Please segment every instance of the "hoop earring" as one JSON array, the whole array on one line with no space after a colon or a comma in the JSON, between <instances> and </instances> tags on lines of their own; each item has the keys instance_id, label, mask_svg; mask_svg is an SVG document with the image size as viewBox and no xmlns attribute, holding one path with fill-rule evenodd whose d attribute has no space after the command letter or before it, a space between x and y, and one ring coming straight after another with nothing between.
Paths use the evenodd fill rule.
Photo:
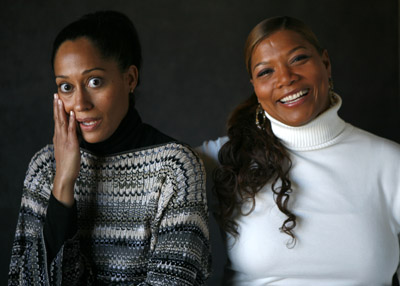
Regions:
<instances>
[{"instance_id":1,"label":"hoop earring","mask_svg":"<svg viewBox=\"0 0 400 286\"><path fill-rule=\"evenodd\" d=\"M262 104L258 104L256 111L255 118L255 123L258 129L262 130L266 130L265 129L266 116L264 111L261 105Z\"/></svg>"},{"instance_id":2,"label":"hoop earring","mask_svg":"<svg viewBox=\"0 0 400 286\"><path fill-rule=\"evenodd\" d=\"M336 102L337 101L336 96L334 91L334 87L333 80L330 76L329 81L329 87L328 94L330 99L331 105L332 107Z\"/></svg>"}]
</instances>

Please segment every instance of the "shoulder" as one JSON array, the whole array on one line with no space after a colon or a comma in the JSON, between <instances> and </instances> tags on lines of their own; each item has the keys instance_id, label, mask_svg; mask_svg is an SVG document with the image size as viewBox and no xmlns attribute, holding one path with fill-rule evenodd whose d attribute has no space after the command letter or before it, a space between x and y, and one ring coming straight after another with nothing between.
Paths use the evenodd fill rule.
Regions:
<instances>
[{"instance_id":1,"label":"shoulder","mask_svg":"<svg viewBox=\"0 0 400 286\"><path fill-rule=\"evenodd\" d=\"M54 147L52 144L48 144L35 153L31 160L32 161L38 161L36 160L44 161L53 160L54 158Z\"/></svg>"},{"instance_id":2,"label":"shoulder","mask_svg":"<svg viewBox=\"0 0 400 286\"><path fill-rule=\"evenodd\" d=\"M53 145L46 145L46 146L39 150L32 158L29 164L28 170L28 174L32 175L36 173L46 172L49 169L55 169L55 162Z\"/></svg>"},{"instance_id":3,"label":"shoulder","mask_svg":"<svg viewBox=\"0 0 400 286\"><path fill-rule=\"evenodd\" d=\"M349 138L350 142L356 143L357 148L361 151L369 151L371 156L385 157L400 158L400 144L390 140L371 133L367 131L361 129L350 125L353 129Z\"/></svg>"},{"instance_id":4,"label":"shoulder","mask_svg":"<svg viewBox=\"0 0 400 286\"><path fill-rule=\"evenodd\" d=\"M224 144L229 141L229 139L226 135L225 137L220 137L215 140L211 140L205 141L201 145L196 147L195 149L198 153L200 157L203 161L205 165L207 170L211 170L212 169L216 166L218 165L218 155L219 151Z\"/></svg>"},{"instance_id":5,"label":"shoulder","mask_svg":"<svg viewBox=\"0 0 400 286\"><path fill-rule=\"evenodd\" d=\"M138 147L143 147L162 144L166 144L167 143L176 141L176 140L169 136L163 133L157 129L150 125L145 123L142 123L140 132L141 138L140 146Z\"/></svg>"},{"instance_id":6,"label":"shoulder","mask_svg":"<svg viewBox=\"0 0 400 286\"><path fill-rule=\"evenodd\" d=\"M32 192L39 192L41 196L48 198L50 194L52 187L52 183L55 172L55 162L53 145L47 145L40 150L33 156L31 160L25 177L24 184L25 191Z\"/></svg>"},{"instance_id":7,"label":"shoulder","mask_svg":"<svg viewBox=\"0 0 400 286\"><path fill-rule=\"evenodd\" d=\"M116 164L121 161L125 162L124 165L140 165L141 167L148 166L158 166L156 169L162 166L167 166L177 168L190 168L195 166L202 167L202 163L198 155L188 144L177 141L172 141L170 142L150 145L118 154L102 157L97 157L89 153L84 153L83 159L86 160L86 157L94 161L98 161L102 164L107 164L109 163Z\"/></svg>"},{"instance_id":8,"label":"shoulder","mask_svg":"<svg viewBox=\"0 0 400 286\"><path fill-rule=\"evenodd\" d=\"M165 162L168 162L180 168L190 168L194 166L200 166L202 169L202 163L197 153L188 145L185 143L176 141L174 142L165 143L153 148L158 148L159 152L161 153L163 158Z\"/></svg>"},{"instance_id":9,"label":"shoulder","mask_svg":"<svg viewBox=\"0 0 400 286\"><path fill-rule=\"evenodd\" d=\"M164 189L162 195L164 198L173 195L175 203L182 202L202 202L205 204L206 197L205 192L205 170L202 162L196 152L187 144L179 142L171 142L173 143L163 144L158 147L161 153L160 160L162 163L162 172L165 176L164 185L169 186Z\"/></svg>"},{"instance_id":10,"label":"shoulder","mask_svg":"<svg viewBox=\"0 0 400 286\"><path fill-rule=\"evenodd\" d=\"M395 192L400 204L400 145L395 142L355 127L353 127L350 135L343 142L342 155L344 156L348 155L348 160L351 160L352 165L358 164L357 168L362 170L367 180L378 182L382 189L391 194L390 196L394 195Z\"/></svg>"}]
</instances>

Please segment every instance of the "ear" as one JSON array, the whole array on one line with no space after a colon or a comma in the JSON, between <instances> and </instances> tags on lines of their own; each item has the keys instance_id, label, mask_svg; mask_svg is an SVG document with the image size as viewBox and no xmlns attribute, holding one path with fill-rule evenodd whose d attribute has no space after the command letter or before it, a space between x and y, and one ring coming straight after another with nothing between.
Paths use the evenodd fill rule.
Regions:
<instances>
[{"instance_id":1,"label":"ear","mask_svg":"<svg viewBox=\"0 0 400 286\"><path fill-rule=\"evenodd\" d=\"M127 70L127 78L129 86L130 93L131 92L133 92L137 85L138 81L138 76L139 76L137 67L135 65L131 65Z\"/></svg>"},{"instance_id":2,"label":"ear","mask_svg":"<svg viewBox=\"0 0 400 286\"><path fill-rule=\"evenodd\" d=\"M322 61L327 71L328 75L328 77L331 77L331 64L329 56L327 51L326 48L323 52L321 58L322 56Z\"/></svg>"}]
</instances>

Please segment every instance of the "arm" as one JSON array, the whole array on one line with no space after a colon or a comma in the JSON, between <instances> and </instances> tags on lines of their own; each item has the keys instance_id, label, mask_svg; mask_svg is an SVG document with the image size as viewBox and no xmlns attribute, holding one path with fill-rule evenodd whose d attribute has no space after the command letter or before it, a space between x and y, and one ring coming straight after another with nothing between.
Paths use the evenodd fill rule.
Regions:
<instances>
[{"instance_id":1,"label":"arm","mask_svg":"<svg viewBox=\"0 0 400 286\"><path fill-rule=\"evenodd\" d=\"M44 228L44 238L47 251L47 257L49 261L52 261L65 242L76 234L77 230L77 211L74 199L74 185L79 173L80 165L80 153L76 130L75 114L71 112L69 120L67 119L62 102L55 93L53 103L54 125L54 134L53 138L56 167L56 171L54 179L52 192L47 210Z\"/></svg>"},{"instance_id":2,"label":"arm","mask_svg":"<svg viewBox=\"0 0 400 286\"><path fill-rule=\"evenodd\" d=\"M218 158L218 153L221 148L225 143L229 141L229 138L225 136L226 137L220 137L216 140L204 141L201 145L196 147L195 149L204 163L207 173L207 177L210 178L212 177L208 175L213 173L211 172L219 165Z\"/></svg>"},{"instance_id":3,"label":"arm","mask_svg":"<svg viewBox=\"0 0 400 286\"><path fill-rule=\"evenodd\" d=\"M59 203L66 207L74 206L73 190L76 178L79 174L80 156L79 147L76 134L75 118L73 113L67 121L62 102L55 96L53 105L54 111L55 131L53 140L55 148L47 147L34 156L30 164L24 184L22 200L12 253L9 276L9 285L18 285L22 282L34 285L74 285L78 283L89 285L92 280L92 274L86 259L80 253L79 242L76 235L71 239L74 234L74 229L57 229L57 217L46 217L50 193L52 193ZM59 224L66 226L73 224L76 210L73 214L67 217L65 221ZM58 242L55 237L64 236L65 241ZM45 221L47 227L43 232ZM49 216L56 213L50 211ZM59 231L65 233L60 235Z\"/></svg>"},{"instance_id":4,"label":"arm","mask_svg":"<svg viewBox=\"0 0 400 286\"><path fill-rule=\"evenodd\" d=\"M31 161L25 178L19 215L13 244L10 264L8 285L20 285L20 283L43 285L48 285L47 260L45 255L46 251L42 234L42 228L45 216L47 205L47 200L51 191L49 180L52 176L51 164L53 160L52 151L52 147L47 147L38 152Z\"/></svg>"},{"instance_id":5,"label":"arm","mask_svg":"<svg viewBox=\"0 0 400 286\"><path fill-rule=\"evenodd\" d=\"M158 211L152 227L151 254L148 264L147 279L140 285L204 285L210 270L210 257L208 223L208 215L206 202L204 169L198 158L190 149L183 147L169 161L168 174L163 184L158 204Z\"/></svg>"},{"instance_id":6,"label":"arm","mask_svg":"<svg viewBox=\"0 0 400 286\"><path fill-rule=\"evenodd\" d=\"M47 257L48 261L53 261L59 251L63 245L67 240L72 238L77 232L77 208L75 203L70 207L66 206L60 202L51 194L48 204L45 221L43 228L44 238L47 251Z\"/></svg>"}]
</instances>

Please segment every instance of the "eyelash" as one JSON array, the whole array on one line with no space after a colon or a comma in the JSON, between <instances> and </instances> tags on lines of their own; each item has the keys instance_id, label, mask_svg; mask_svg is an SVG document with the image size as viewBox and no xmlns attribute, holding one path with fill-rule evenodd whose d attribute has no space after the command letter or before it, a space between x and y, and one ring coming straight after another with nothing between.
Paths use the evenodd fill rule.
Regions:
<instances>
[{"instance_id":1,"label":"eyelash","mask_svg":"<svg viewBox=\"0 0 400 286\"><path fill-rule=\"evenodd\" d=\"M261 70L257 75L257 77L260 77L271 73L274 71L271 69L264 69L266 70Z\"/></svg>"},{"instance_id":2,"label":"eyelash","mask_svg":"<svg viewBox=\"0 0 400 286\"><path fill-rule=\"evenodd\" d=\"M292 63L304 60L309 58L309 56L304 54L303 54L296 56L292 61Z\"/></svg>"},{"instance_id":3,"label":"eyelash","mask_svg":"<svg viewBox=\"0 0 400 286\"><path fill-rule=\"evenodd\" d=\"M303 54L297 56L290 62L293 63L294 63L308 59L310 56ZM269 68L264 70L263 70L258 73L257 76L257 77L261 77L265 75L267 75L273 72L273 69Z\"/></svg>"}]
</instances>

